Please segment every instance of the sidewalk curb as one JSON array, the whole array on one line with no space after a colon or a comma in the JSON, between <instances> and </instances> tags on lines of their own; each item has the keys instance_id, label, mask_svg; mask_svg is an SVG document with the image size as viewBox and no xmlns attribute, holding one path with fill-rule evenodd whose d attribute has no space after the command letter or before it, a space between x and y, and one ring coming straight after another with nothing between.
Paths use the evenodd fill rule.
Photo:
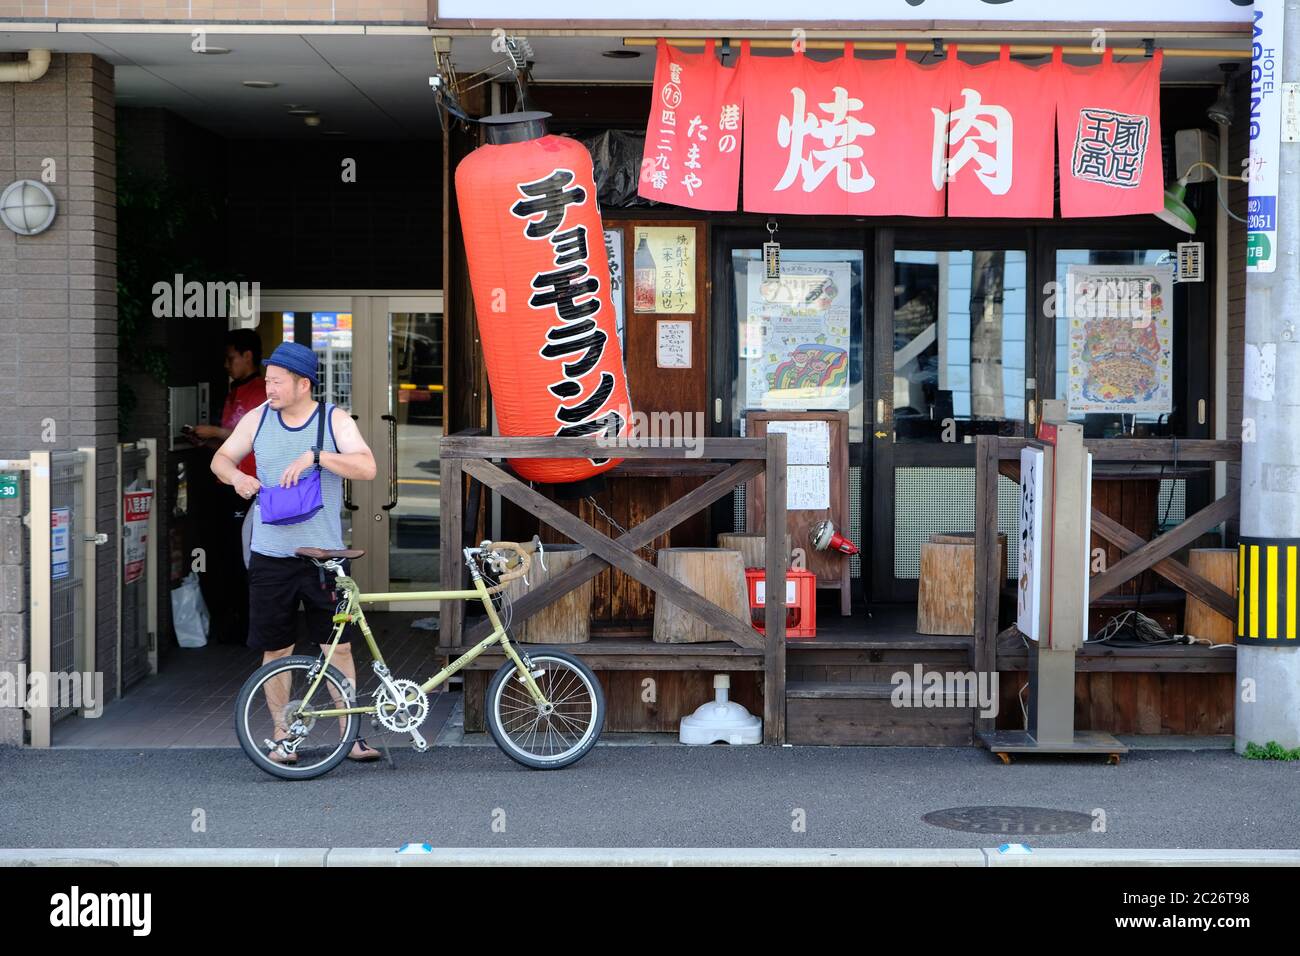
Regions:
<instances>
[{"instance_id":1,"label":"sidewalk curb","mask_svg":"<svg viewBox=\"0 0 1300 956\"><path fill-rule=\"evenodd\" d=\"M45 866L105 867L194 866L342 867L347 866L531 866L540 865L629 867L638 866L894 866L1028 867L1041 866L1300 866L1300 850L1037 849L1028 854L1005 855L994 848L843 848L809 849L767 848L437 848L427 853L398 854L394 848L244 848L0 849L0 867Z\"/></svg>"}]
</instances>

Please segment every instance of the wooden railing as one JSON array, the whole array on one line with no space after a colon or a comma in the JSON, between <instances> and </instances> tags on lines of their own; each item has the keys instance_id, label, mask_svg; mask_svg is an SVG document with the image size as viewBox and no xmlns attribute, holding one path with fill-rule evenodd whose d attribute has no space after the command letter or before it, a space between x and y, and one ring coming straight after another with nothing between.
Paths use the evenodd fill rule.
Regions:
<instances>
[{"instance_id":1,"label":"wooden railing","mask_svg":"<svg viewBox=\"0 0 1300 956\"><path fill-rule=\"evenodd\" d=\"M466 475L523 509L591 553L513 603L513 621L522 621L613 566L654 591L657 599L666 599L704 621L734 643L764 655L764 739L771 744L785 740L785 605L780 599L765 602L765 635L640 557L637 552L666 532L733 491L734 487L763 474L766 484L765 534L767 594L784 595L788 558L784 546L786 523L786 437L781 433L759 438L705 438L688 447L613 447L591 438L493 437L461 433L445 437L441 443L441 577L443 589L462 587L465 571L461 548L464 537ZM648 476L687 473L710 475L707 481L615 539L602 533L492 461L515 458L612 458L626 459L621 472ZM454 650L474 644L491 633L485 619L466 629L463 602L446 602L439 608L439 646ZM581 644L565 648L581 655Z\"/></svg>"},{"instance_id":2,"label":"wooden railing","mask_svg":"<svg viewBox=\"0 0 1300 956\"><path fill-rule=\"evenodd\" d=\"M1123 558L1089 580L1090 601L1098 600L1149 569L1230 619L1236 619L1236 599L1171 556L1201 535L1238 514L1240 498L1235 490L1190 516L1175 528L1147 541L1094 506L1091 510L1091 531L1126 554ZM1002 587L1000 553L998 545L998 479L1001 474L1019 482L1019 455L1027 439L980 435L977 440L976 523L976 565L974 666L978 672L998 670L999 607ZM1108 463L1182 465L1240 461L1241 442L1196 439L1085 439L1084 446L1093 456L1094 467ZM991 729L991 721L981 721L980 729Z\"/></svg>"}]
</instances>

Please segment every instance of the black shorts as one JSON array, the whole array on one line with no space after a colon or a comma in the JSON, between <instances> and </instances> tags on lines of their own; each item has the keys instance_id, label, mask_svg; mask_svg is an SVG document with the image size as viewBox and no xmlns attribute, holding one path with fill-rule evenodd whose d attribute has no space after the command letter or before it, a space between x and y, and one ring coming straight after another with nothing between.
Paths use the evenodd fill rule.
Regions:
<instances>
[{"instance_id":1,"label":"black shorts","mask_svg":"<svg viewBox=\"0 0 1300 956\"><path fill-rule=\"evenodd\" d=\"M322 588L319 569L307 559L295 557L271 557L252 551L248 570L249 590L249 609L248 646L257 650L272 651L294 646L298 640L297 615L300 604L305 608L308 638L313 642L327 643L332 639L333 627L332 618L341 595L333 586L333 574L326 574L326 587ZM344 628L340 643L350 643L355 624ZM347 574L347 561L343 567Z\"/></svg>"}]
</instances>

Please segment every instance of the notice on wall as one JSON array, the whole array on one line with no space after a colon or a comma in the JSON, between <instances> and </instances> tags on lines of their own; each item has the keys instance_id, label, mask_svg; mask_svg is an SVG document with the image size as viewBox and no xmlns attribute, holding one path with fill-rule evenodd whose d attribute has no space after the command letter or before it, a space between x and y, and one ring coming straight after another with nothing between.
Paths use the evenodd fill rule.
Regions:
<instances>
[{"instance_id":1,"label":"notice on wall","mask_svg":"<svg viewBox=\"0 0 1300 956\"><path fill-rule=\"evenodd\" d=\"M71 507L51 509L51 579L58 580L69 577L71 572L72 551L71 546Z\"/></svg>"},{"instance_id":2,"label":"notice on wall","mask_svg":"<svg viewBox=\"0 0 1300 956\"><path fill-rule=\"evenodd\" d=\"M696 265L695 230L694 226L662 227L636 227L636 245L634 253L634 313L667 314L692 314L696 312L695 281Z\"/></svg>"},{"instance_id":3,"label":"notice on wall","mask_svg":"<svg viewBox=\"0 0 1300 956\"><path fill-rule=\"evenodd\" d=\"M152 506L153 490L123 492L123 583L129 584L143 578L147 555L148 540L147 529Z\"/></svg>"},{"instance_id":4,"label":"notice on wall","mask_svg":"<svg viewBox=\"0 0 1300 956\"><path fill-rule=\"evenodd\" d=\"M828 466L808 465L794 465L787 468L787 510L793 511L804 510L821 510L828 509L830 505L830 472Z\"/></svg>"},{"instance_id":5,"label":"notice on wall","mask_svg":"<svg viewBox=\"0 0 1300 956\"><path fill-rule=\"evenodd\" d=\"M747 408L776 409L849 409L849 360L851 317L850 309L852 274L848 262L812 262L782 263L780 279L766 279L763 261L747 261L747 306L742 357L745 365L745 396Z\"/></svg>"},{"instance_id":6,"label":"notice on wall","mask_svg":"<svg viewBox=\"0 0 1300 956\"><path fill-rule=\"evenodd\" d=\"M770 421L767 428L767 434L782 433L787 434L787 465L819 465L828 466L830 461L830 426L828 421Z\"/></svg>"},{"instance_id":7,"label":"notice on wall","mask_svg":"<svg viewBox=\"0 0 1300 956\"><path fill-rule=\"evenodd\" d=\"M1028 638L1036 641L1039 637L1038 628L1042 570L1043 477L1042 472L1044 455L1041 449L1022 448L1020 462L1019 556L1019 577L1017 585L1017 628Z\"/></svg>"},{"instance_id":8,"label":"notice on wall","mask_svg":"<svg viewBox=\"0 0 1300 956\"><path fill-rule=\"evenodd\" d=\"M626 339L624 331L625 321L625 275L623 265L623 230L618 228L604 230L604 238L610 273L610 288L615 316L615 324L620 346L626 348Z\"/></svg>"},{"instance_id":9,"label":"notice on wall","mask_svg":"<svg viewBox=\"0 0 1300 956\"><path fill-rule=\"evenodd\" d=\"M1067 316L1069 333L1068 405L1070 413L1166 413L1172 410L1173 391L1172 322L1173 266L1080 266L1071 266L1068 272Z\"/></svg>"},{"instance_id":10,"label":"notice on wall","mask_svg":"<svg viewBox=\"0 0 1300 956\"><path fill-rule=\"evenodd\" d=\"M692 335L692 323L688 321L678 321L656 320L656 349L657 367L663 369L690 369L692 365L691 345Z\"/></svg>"}]
</instances>

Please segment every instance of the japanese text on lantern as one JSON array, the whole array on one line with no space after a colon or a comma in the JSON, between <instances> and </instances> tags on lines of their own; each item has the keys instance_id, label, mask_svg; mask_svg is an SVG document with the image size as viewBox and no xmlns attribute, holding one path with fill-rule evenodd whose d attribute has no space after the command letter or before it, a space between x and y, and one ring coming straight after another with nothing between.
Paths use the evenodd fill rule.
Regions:
<instances>
[{"instance_id":1,"label":"japanese text on lantern","mask_svg":"<svg viewBox=\"0 0 1300 956\"><path fill-rule=\"evenodd\" d=\"M563 437L580 437L602 431L614 436L622 430L622 416L613 410L602 416L598 414L614 390L616 380L610 372L601 371L598 383L586 399L580 379L600 364L608 337L593 318L601 309L600 280L589 274L587 229L584 225L561 231L568 205L583 205L587 200L586 190L578 186L569 188L575 177L571 170L556 169L547 177L517 186L524 198L514 203L510 211L515 217L526 220L525 233L532 240L550 240L556 270L536 273L530 284L536 291L528 301L533 309L554 308L560 322L549 329L538 354L549 360L561 362L561 376L547 388L560 402L554 416L562 425L554 434Z\"/></svg>"}]
</instances>

